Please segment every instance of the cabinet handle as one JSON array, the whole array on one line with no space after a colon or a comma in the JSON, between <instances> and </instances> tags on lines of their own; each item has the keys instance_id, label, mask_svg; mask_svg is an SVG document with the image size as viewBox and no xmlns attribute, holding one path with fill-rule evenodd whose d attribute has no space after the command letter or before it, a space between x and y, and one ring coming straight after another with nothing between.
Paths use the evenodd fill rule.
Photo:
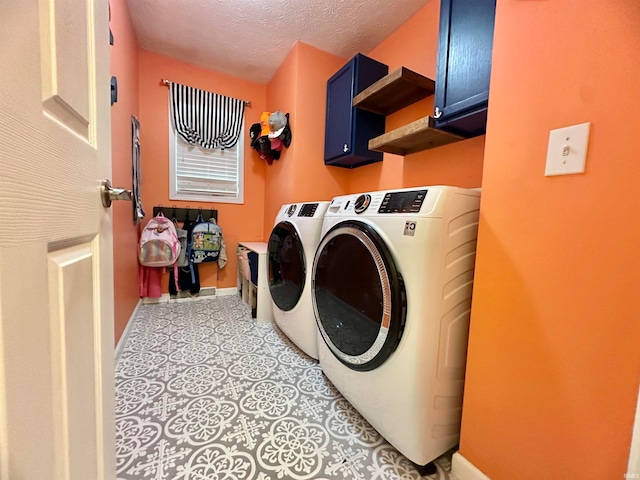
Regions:
<instances>
[{"instance_id":1,"label":"cabinet handle","mask_svg":"<svg viewBox=\"0 0 640 480\"><path fill-rule=\"evenodd\" d=\"M347 144L344 144L343 148L343 152L345 153L348 152L349 149Z\"/></svg>"},{"instance_id":2,"label":"cabinet handle","mask_svg":"<svg viewBox=\"0 0 640 480\"><path fill-rule=\"evenodd\" d=\"M442 111L436 105L434 113L434 118L438 119L439 118L442 116Z\"/></svg>"}]
</instances>

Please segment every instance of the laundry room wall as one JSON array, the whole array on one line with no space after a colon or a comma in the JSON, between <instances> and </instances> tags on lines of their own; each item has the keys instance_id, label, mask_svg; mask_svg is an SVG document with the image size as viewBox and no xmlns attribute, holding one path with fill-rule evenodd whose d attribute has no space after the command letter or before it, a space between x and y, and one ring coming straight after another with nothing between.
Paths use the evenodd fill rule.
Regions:
<instances>
[{"instance_id":1,"label":"laundry room wall","mask_svg":"<svg viewBox=\"0 0 640 480\"><path fill-rule=\"evenodd\" d=\"M267 89L267 110L289 112L292 134L292 143L288 149L284 149L280 159L267 168L265 198L265 242L269 235L277 212L280 206L286 203L329 200L348 191L348 172L343 169L328 168L324 166L324 138L326 107L326 80L344 64L346 60L318 49L302 42L297 41L269 83Z\"/></svg>"},{"instance_id":2,"label":"laundry room wall","mask_svg":"<svg viewBox=\"0 0 640 480\"><path fill-rule=\"evenodd\" d=\"M111 108L112 150L112 184L117 187L132 189L132 154L131 115L138 116L138 45L129 14L126 0L110 0L111 17L110 27L114 37L114 44L110 49L111 56L110 65L111 74L118 78L118 101ZM114 202L111 207L113 218L114 294L115 308L114 329L116 345L138 301L138 271L137 252L138 230L133 221L131 202Z\"/></svg>"},{"instance_id":3,"label":"laundry room wall","mask_svg":"<svg viewBox=\"0 0 640 480\"><path fill-rule=\"evenodd\" d=\"M290 149L277 161L267 168L265 210L265 236L269 234L278 207L284 203L318 199L330 199L334 196L353 192L433 184L447 184L468 187L477 187L481 185L484 148L484 136L403 157L386 153L382 162L349 170L324 165L324 141L326 106L326 81L348 60L319 50L299 41L292 49L268 85L267 102L270 109L281 109L282 104L292 111L291 122L294 140ZM370 52L363 53L388 65L391 71L403 66L435 79L439 16L439 1L432 0ZM388 131L433 113L433 95L387 117L386 130Z\"/></svg>"},{"instance_id":4,"label":"laundry room wall","mask_svg":"<svg viewBox=\"0 0 640 480\"><path fill-rule=\"evenodd\" d=\"M385 153L383 162L353 169L324 166L324 141L326 106L326 81L349 60L321 51L302 42L297 42L268 85L267 100L268 110L283 110L283 104L290 111L293 136L292 146L284 152L280 160L267 167L265 206L265 239L268 238L278 208L285 203L313 200L329 200L337 195L372 190L434 184L456 185L470 188L481 186L485 136L482 136L404 157ZM439 21L439 1L432 0L371 51L363 53L388 65L391 71L403 66L435 79ZM389 131L433 113L433 95L387 117L385 130Z\"/></svg>"},{"instance_id":5,"label":"laundry room wall","mask_svg":"<svg viewBox=\"0 0 640 480\"><path fill-rule=\"evenodd\" d=\"M484 162L483 190L460 453L493 480L623 479L626 469L640 376L640 295L639 214L640 156L640 91L636 85L640 74L640 3L634 0L598 2L498 1L494 42L489 115ZM585 174L544 177L549 130L591 121Z\"/></svg>"},{"instance_id":6,"label":"laundry room wall","mask_svg":"<svg viewBox=\"0 0 640 480\"><path fill-rule=\"evenodd\" d=\"M297 150L300 143L297 137L297 127L298 123L296 114L297 94L297 80L299 49L297 43L287 55L267 86L267 107L266 111L279 110L290 115L289 121L292 132L292 141L289 147L282 150L280 159L274 161L269 165L265 162L264 237L265 241L269 236L277 210L282 204L293 201L295 184L294 171L292 164ZM253 156L259 159L258 153L254 151Z\"/></svg>"},{"instance_id":7,"label":"laundry room wall","mask_svg":"<svg viewBox=\"0 0 640 480\"><path fill-rule=\"evenodd\" d=\"M265 164L249 146L249 129L252 123L259 122L260 113L266 109L266 86L206 69L165 56L142 50L138 53L142 162L142 194L145 207L149 213L154 205L186 207L216 208L226 242L229 261L226 267L218 272L217 263L201 265L200 272L201 286L232 287L236 284L237 261L236 252L238 241L263 241L265 183ZM252 102L252 106L246 109L244 134L241 140L245 144L244 204L207 203L169 200L169 145L168 87L160 84L161 78ZM164 275L163 288L167 292L168 275Z\"/></svg>"},{"instance_id":8,"label":"laundry room wall","mask_svg":"<svg viewBox=\"0 0 640 480\"><path fill-rule=\"evenodd\" d=\"M481 186L485 136L475 138L420 152L403 157L397 155L385 153L383 162L372 164L352 170L349 176L349 191L353 193L371 190L428 185L453 185L470 188ZM390 73L401 67L405 67L432 79L436 76L440 2L436 0L431 0L413 16L388 37L366 55L388 65ZM387 132L433 113L434 105L434 97L430 96L393 114L387 116L385 129Z\"/></svg>"}]
</instances>

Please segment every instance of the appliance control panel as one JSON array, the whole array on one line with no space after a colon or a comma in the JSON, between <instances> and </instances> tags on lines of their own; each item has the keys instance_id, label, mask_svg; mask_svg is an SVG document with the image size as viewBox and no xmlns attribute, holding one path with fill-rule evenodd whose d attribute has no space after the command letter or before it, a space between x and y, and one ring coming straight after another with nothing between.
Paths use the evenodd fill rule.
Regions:
<instances>
[{"instance_id":1,"label":"appliance control panel","mask_svg":"<svg viewBox=\"0 0 640 480\"><path fill-rule=\"evenodd\" d=\"M358 196L354 204L354 209L355 213L360 214L364 212L368 208L371 203L371 195L367 194L363 194L359 196Z\"/></svg>"},{"instance_id":2,"label":"appliance control panel","mask_svg":"<svg viewBox=\"0 0 640 480\"><path fill-rule=\"evenodd\" d=\"M318 203L311 203L307 204L303 204L298 214L298 217L314 217L315 214L318 207Z\"/></svg>"},{"instance_id":3,"label":"appliance control panel","mask_svg":"<svg viewBox=\"0 0 640 480\"><path fill-rule=\"evenodd\" d=\"M419 213L427 193L427 189L423 190L396 192L390 192L386 193L382 201L378 210L378 213Z\"/></svg>"}]
</instances>

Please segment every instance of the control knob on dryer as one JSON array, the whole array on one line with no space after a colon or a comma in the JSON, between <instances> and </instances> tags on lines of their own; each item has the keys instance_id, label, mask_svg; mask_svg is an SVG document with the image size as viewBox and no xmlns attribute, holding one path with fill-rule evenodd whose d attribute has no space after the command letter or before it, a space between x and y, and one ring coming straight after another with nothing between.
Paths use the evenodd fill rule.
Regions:
<instances>
[{"instance_id":1,"label":"control knob on dryer","mask_svg":"<svg viewBox=\"0 0 640 480\"><path fill-rule=\"evenodd\" d=\"M362 213L369 207L371 200L371 196L368 194L361 194L356 200L354 206L354 211L358 214Z\"/></svg>"}]
</instances>

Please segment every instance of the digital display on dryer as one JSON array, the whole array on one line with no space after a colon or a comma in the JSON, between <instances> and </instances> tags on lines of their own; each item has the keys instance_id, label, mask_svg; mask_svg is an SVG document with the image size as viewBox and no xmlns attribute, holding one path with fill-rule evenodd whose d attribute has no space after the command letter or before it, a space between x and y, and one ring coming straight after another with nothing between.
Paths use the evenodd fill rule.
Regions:
<instances>
[{"instance_id":1,"label":"digital display on dryer","mask_svg":"<svg viewBox=\"0 0 640 480\"><path fill-rule=\"evenodd\" d=\"M318 203L313 203L311 204L304 204L301 208L298 214L299 217L312 217L314 216L318 206Z\"/></svg>"},{"instance_id":2,"label":"digital display on dryer","mask_svg":"<svg viewBox=\"0 0 640 480\"><path fill-rule=\"evenodd\" d=\"M417 191L397 192L390 192L386 194L378 210L378 213L418 213L423 203L427 193L427 190L421 190Z\"/></svg>"}]
</instances>

